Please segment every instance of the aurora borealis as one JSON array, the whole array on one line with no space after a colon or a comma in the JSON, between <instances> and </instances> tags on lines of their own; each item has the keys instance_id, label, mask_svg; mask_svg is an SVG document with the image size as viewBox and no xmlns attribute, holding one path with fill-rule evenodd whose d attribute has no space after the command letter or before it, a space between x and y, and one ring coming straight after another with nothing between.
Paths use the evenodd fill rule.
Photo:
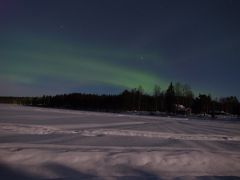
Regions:
<instances>
[{"instance_id":1,"label":"aurora borealis","mask_svg":"<svg viewBox=\"0 0 240 180\"><path fill-rule=\"evenodd\" d=\"M1 1L0 24L0 80L1 86L0 95L24 96L76 92L103 93L117 93L125 89L135 88L141 85L147 93L151 93L155 84L160 85L164 90L171 81L187 83L197 92L201 91L221 95L235 95L240 96L240 88L239 81L240 73L239 69L240 61L240 25L239 20L240 14L238 10L240 3L236 0L215 0L194 2L189 0L179 1L175 0L165 1L147 1L125 0L121 1L99 0L82 1L68 0L37 1L23 0L15 1Z\"/></svg>"}]
</instances>

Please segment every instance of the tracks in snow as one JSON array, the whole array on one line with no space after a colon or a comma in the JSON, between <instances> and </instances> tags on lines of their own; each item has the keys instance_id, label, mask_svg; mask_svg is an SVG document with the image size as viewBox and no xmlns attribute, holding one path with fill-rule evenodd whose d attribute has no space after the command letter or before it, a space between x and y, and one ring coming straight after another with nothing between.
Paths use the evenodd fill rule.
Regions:
<instances>
[{"instance_id":1,"label":"tracks in snow","mask_svg":"<svg viewBox=\"0 0 240 180\"><path fill-rule=\"evenodd\" d=\"M58 134L78 134L82 136L115 136L138 137L145 137L150 138L167 139L184 140L207 141L240 141L240 136L236 136L209 134L193 134L179 133L157 132L146 131L132 130L123 130L119 129L103 128L92 128L75 130L69 129L63 129L55 127L46 126L32 125L9 124L2 124L0 128L1 130L12 134L12 133L17 134L35 134L39 135ZM118 125L120 124L116 124L116 126Z\"/></svg>"},{"instance_id":2,"label":"tracks in snow","mask_svg":"<svg viewBox=\"0 0 240 180\"><path fill-rule=\"evenodd\" d=\"M240 136L235 136L219 135L215 135L207 134L209 135L203 134L184 134L172 133L154 132L144 131L128 130L108 129L94 129L96 130L91 130L75 131L75 133L78 133L84 136L100 136L105 135L118 136L122 136L141 137L155 138L166 139L187 140L191 140L210 141L240 141Z\"/></svg>"}]
</instances>

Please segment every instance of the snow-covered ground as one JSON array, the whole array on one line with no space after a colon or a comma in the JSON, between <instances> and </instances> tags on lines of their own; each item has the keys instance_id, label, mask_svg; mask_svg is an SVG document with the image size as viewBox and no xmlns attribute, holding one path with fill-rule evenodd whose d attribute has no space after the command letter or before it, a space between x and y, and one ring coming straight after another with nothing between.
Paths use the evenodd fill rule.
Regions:
<instances>
[{"instance_id":1,"label":"snow-covered ground","mask_svg":"<svg viewBox=\"0 0 240 180\"><path fill-rule=\"evenodd\" d=\"M0 104L0 179L175 179L240 179L240 121L197 120L185 118L184 119L152 116L144 116L65 110L41 108L12 105Z\"/></svg>"}]
</instances>

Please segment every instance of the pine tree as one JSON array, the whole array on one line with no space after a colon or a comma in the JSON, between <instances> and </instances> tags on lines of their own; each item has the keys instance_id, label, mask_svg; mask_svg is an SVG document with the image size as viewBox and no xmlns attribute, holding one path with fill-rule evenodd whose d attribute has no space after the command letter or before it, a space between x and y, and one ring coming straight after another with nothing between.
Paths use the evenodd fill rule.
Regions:
<instances>
[{"instance_id":1,"label":"pine tree","mask_svg":"<svg viewBox=\"0 0 240 180\"><path fill-rule=\"evenodd\" d=\"M171 82L165 94L165 107L167 112L175 112L175 102L176 100L174 87L172 83L173 82Z\"/></svg>"}]
</instances>

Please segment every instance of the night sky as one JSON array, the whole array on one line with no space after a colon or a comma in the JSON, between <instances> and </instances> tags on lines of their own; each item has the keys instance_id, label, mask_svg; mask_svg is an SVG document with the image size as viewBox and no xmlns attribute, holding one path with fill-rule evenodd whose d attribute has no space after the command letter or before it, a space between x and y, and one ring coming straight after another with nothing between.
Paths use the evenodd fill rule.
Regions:
<instances>
[{"instance_id":1,"label":"night sky","mask_svg":"<svg viewBox=\"0 0 240 180\"><path fill-rule=\"evenodd\" d=\"M130 89L142 85L146 93L151 93L155 84L161 85L162 90L166 88L171 81L189 84L195 92L210 93L214 96L222 96L235 95L240 97L240 1L236 0L158 0L154 1L149 0L47 0L0 0L0 96L27 96L76 92L116 94L125 89Z\"/></svg>"}]
</instances>

